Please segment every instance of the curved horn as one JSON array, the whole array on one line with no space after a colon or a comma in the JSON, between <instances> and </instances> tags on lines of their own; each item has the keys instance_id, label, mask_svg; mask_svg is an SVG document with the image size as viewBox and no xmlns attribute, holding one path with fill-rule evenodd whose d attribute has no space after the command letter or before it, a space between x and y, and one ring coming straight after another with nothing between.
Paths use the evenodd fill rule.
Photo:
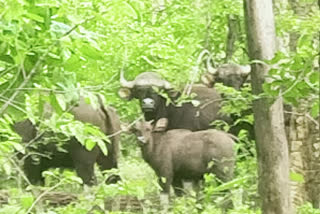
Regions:
<instances>
[{"instance_id":1,"label":"curved horn","mask_svg":"<svg viewBox=\"0 0 320 214\"><path fill-rule=\"evenodd\" d=\"M216 75L217 73L217 68L214 68L211 63L210 61L212 56L212 54L209 54L211 55L207 58L206 65L207 69L210 74Z\"/></svg>"},{"instance_id":2,"label":"curved horn","mask_svg":"<svg viewBox=\"0 0 320 214\"><path fill-rule=\"evenodd\" d=\"M171 84L167 81L164 81L164 86L163 87L168 90L168 89L172 89L172 88Z\"/></svg>"},{"instance_id":3,"label":"curved horn","mask_svg":"<svg viewBox=\"0 0 320 214\"><path fill-rule=\"evenodd\" d=\"M208 66L208 71L210 74L217 75L218 73L218 71L217 73L218 69L210 66L209 68Z\"/></svg>"},{"instance_id":4,"label":"curved horn","mask_svg":"<svg viewBox=\"0 0 320 214\"><path fill-rule=\"evenodd\" d=\"M126 88L130 88L130 89L134 87L134 81L127 81L124 76L124 73L123 68L120 73L120 84L121 86Z\"/></svg>"}]
</instances>

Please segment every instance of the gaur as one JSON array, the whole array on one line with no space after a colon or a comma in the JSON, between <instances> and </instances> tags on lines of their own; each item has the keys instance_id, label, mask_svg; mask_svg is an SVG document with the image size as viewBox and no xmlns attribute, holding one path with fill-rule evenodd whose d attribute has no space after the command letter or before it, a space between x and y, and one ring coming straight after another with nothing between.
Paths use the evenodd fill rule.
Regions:
<instances>
[{"instance_id":1,"label":"gaur","mask_svg":"<svg viewBox=\"0 0 320 214\"><path fill-rule=\"evenodd\" d=\"M196 182L202 180L205 173L213 173L223 182L229 181L233 178L233 174L235 163L235 159L234 142L230 135L222 131L212 129L192 132L186 129L175 129L163 132L157 132L153 130L153 126L151 122L140 121L136 123L135 130L139 140L143 158L152 168L159 178L159 183L162 188L164 193L169 193L171 184L176 192L179 196L183 180L188 180Z\"/></svg>"},{"instance_id":2,"label":"gaur","mask_svg":"<svg viewBox=\"0 0 320 214\"><path fill-rule=\"evenodd\" d=\"M145 72L140 74L132 81L127 81L124 77L122 71L120 81L122 87L119 91L119 95L123 98L130 99L135 98L139 100L142 111L146 120L149 121L153 120L156 122L163 118L167 120L165 130L178 129L186 129L194 131L209 129L212 121L223 118L222 114L219 114L221 98L217 91L213 88L209 88L204 85L197 84L190 86L191 88L190 92L196 96L192 99L197 102L185 102L178 106L175 102L180 96L182 94L173 89L168 81L162 79L160 75L154 72ZM154 90L155 87L164 92L170 97L172 102L168 104L167 99Z\"/></svg>"},{"instance_id":3,"label":"gaur","mask_svg":"<svg viewBox=\"0 0 320 214\"><path fill-rule=\"evenodd\" d=\"M251 69L249 65L226 64L225 64L224 64L216 68L212 68L207 72L202 75L201 79L204 84L209 87L213 87L215 83L222 83L223 85L235 88L237 90L239 90L249 77Z\"/></svg>"},{"instance_id":4,"label":"gaur","mask_svg":"<svg viewBox=\"0 0 320 214\"><path fill-rule=\"evenodd\" d=\"M25 157L21 157L25 160L23 166L27 179L33 184L44 184L44 179L42 176L42 172L50 168L56 168L58 167L75 169L78 175L83 181L84 184L92 185L94 182L94 164L97 162L102 171L113 168L117 168L117 163L119 148L120 136L117 134L120 130L120 121L117 114L113 108L104 106L100 100L100 106L96 109L92 107L92 105L86 103L82 97L81 97L78 105L73 107L70 112L73 114L75 119L85 123L89 123L98 127L104 134L109 135L114 134L110 139L112 143L106 143L108 154L104 155L97 144L90 152L73 137L59 148L58 145L59 142L40 143L39 139L29 144L28 149L32 154L27 153ZM15 123L13 127L16 132L22 137L22 142L27 143L34 139L37 135L37 127L28 119ZM118 176L111 177L115 182L118 178ZM49 135L53 133L45 133L45 135ZM35 155L38 161L34 161Z\"/></svg>"}]
</instances>

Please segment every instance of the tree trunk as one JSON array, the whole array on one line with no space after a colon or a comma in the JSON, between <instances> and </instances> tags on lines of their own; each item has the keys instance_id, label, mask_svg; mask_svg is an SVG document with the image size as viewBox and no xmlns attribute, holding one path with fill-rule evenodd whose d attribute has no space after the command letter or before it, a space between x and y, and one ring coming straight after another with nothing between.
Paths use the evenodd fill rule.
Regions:
<instances>
[{"instance_id":1,"label":"tree trunk","mask_svg":"<svg viewBox=\"0 0 320 214\"><path fill-rule=\"evenodd\" d=\"M228 32L226 44L226 54L225 63L228 63L231 59L234 52L234 46L240 32L239 31L239 17L235 15L229 14L228 17Z\"/></svg>"},{"instance_id":2,"label":"tree trunk","mask_svg":"<svg viewBox=\"0 0 320 214\"><path fill-rule=\"evenodd\" d=\"M283 103L281 97L274 99L262 97L254 101L253 105L253 109L255 121L256 145L257 149L258 165L259 183L258 188L262 203L262 213L267 214L287 214L291 213L291 204L289 198L289 171L288 148L284 127ZM249 56L251 60L267 60L273 58L275 51L275 33L274 18L272 8L272 0L244 0L244 7L246 20L247 36L249 51ZM252 82L252 89L254 94L259 96L263 91L262 85L265 81L265 76L268 71L268 67L263 64L252 64L252 70L251 74Z\"/></svg>"}]
</instances>

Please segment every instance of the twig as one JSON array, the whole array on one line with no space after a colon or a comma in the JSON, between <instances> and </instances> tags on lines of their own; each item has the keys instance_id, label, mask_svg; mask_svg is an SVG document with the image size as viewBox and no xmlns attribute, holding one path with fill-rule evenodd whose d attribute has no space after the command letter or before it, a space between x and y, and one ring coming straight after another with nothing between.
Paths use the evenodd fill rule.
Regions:
<instances>
[{"instance_id":1,"label":"twig","mask_svg":"<svg viewBox=\"0 0 320 214\"><path fill-rule=\"evenodd\" d=\"M10 88L14 85L17 80L19 75L20 75L21 69L18 69L18 72L15 76L13 80L10 80L10 83L6 88L0 95L1 96L3 96L9 89L10 91ZM16 66L18 65L12 67L7 70L8 72L13 69L19 66Z\"/></svg>"},{"instance_id":2,"label":"twig","mask_svg":"<svg viewBox=\"0 0 320 214\"><path fill-rule=\"evenodd\" d=\"M25 174L21 169L19 165L20 164L18 164L12 159L12 155L11 157L8 157L9 161L14 165L19 173L22 177L28 184L28 185L32 185L31 184L29 180L25 175Z\"/></svg>"},{"instance_id":3,"label":"twig","mask_svg":"<svg viewBox=\"0 0 320 214\"><path fill-rule=\"evenodd\" d=\"M43 197L50 192L62 184L64 180L60 180L59 183L58 183L55 185L51 187L45 191L40 194L33 203L27 211L26 213L28 214L32 212L31 211L34 207L41 199Z\"/></svg>"},{"instance_id":4,"label":"twig","mask_svg":"<svg viewBox=\"0 0 320 214\"><path fill-rule=\"evenodd\" d=\"M194 66L192 70L193 70L191 79L190 83L186 85L182 94L186 94L188 96L190 95L193 85L195 81L195 79L200 70L199 67L201 63L202 59L206 53L207 54L210 55L210 52L206 49L204 49L199 55L197 59L196 66Z\"/></svg>"},{"instance_id":5,"label":"twig","mask_svg":"<svg viewBox=\"0 0 320 214\"><path fill-rule=\"evenodd\" d=\"M17 105L13 104L14 103L9 103L9 105L22 112L26 113L26 111ZM5 99L0 97L0 101L6 102L8 99Z\"/></svg>"},{"instance_id":6,"label":"twig","mask_svg":"<svg viewBox=\"0 0 320 214\"><path fill-rule=\"evenodd\" d=\"M122 133L123 132L127 132L127 130L131 130L128 128L130 128L140 120L144 117L142 116L139 117L128 125L128 126L125 127L125 130L122 129L112 134L106 136L108 137L112 137Z\"/></svg>"}]
</instances>

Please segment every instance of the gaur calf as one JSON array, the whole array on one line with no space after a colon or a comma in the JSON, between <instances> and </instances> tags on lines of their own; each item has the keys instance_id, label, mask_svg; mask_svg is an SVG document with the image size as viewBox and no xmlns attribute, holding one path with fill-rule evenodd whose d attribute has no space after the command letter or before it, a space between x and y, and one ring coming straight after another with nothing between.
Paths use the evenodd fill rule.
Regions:
<instances>
[{"instance_id":1,"label":"gaur calf","mask_svg":"<svg viewBox=\"0 0 320 214\"><path fill-rule=\"evenodd\" d=\"M152 167L159 178L159 183L165 193L170 194L170 186L172 185L176 194L181 195L182 184L183 180L189 180L195 182L200 181L205 173L213 173L223 182L231 180L233 176L235 161L234 141L227 133L213 129L193 132L186 129L176 129L163 132L157 132L153 130L153 126L151 122L139 121L136 125L135 130L139 140L144 160Z\"/></svg>"}]
</instances>

